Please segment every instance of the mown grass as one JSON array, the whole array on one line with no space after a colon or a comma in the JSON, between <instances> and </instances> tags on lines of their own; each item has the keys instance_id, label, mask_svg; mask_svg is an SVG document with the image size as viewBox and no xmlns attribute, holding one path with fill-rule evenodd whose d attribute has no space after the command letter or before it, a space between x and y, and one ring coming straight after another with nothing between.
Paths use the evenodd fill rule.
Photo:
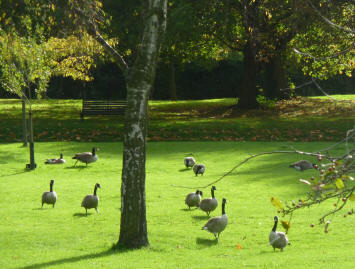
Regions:
<instances>
[{"instance_id":1,"label":"mown grass","mask_svg":"<svg viewBox=\"0 0 355 269\"><path fill-rule=\"evenodd\" d=\"M23 169L28 161L28 148L24 148L18 143L0 144L0 206L1 210L0 241L0 268L268 268L354 268L354 245L355 241L353 216L343 217L341 213L333 218L328 234L324 234L322 226L309 227L324 213L332 207L332 202L296 212L293 216L289 237L291 244L284 252L274 251L268 244L268 237L276 210L270 203L270 197L275 196L283 200L295 200L303 196L308 189L306 185L299 183L298 178L310 178L317 171L309 170L301 173L288 167L289 163L304 157L293 155L269 155L252 159L216 184L216 196L220 201L224 196L228 201L226 208L230 223L217 244L212 235L200 229L208 219L200 210L187 210L183 202L186 194L215 180L251 154L263 151L286 150L292 146L300 150L316 151L331 144L325 143L235 142L149 142L147 153L147 216L150 247L138 250L114 251L110 248L118 241L120 218L120 176L122 165L122 144L118 142L112 143L43 142L35 144L37 169L30 172ZM96 182L100 183L102 187L98 192L100 199L99 214L92 210L88 216L80 206L81 200L86 194L91 193ZM81 165L74 167L73 153L90 150L92 146L99 146L99 161L86 167ZM190 170L184 169L183 158L191 153L207 167L205 175L196 178ZM54 188L58 195L58 201L54 209L47 205L41 210L41 193L49 189L49 179L56 179ZM46 158L56 157L62 151L67 161L66 165L50 166L42 164ZM203 189L206 198L210 196L209 187ZM172 187L172 185L186 186L192 189ZM219 206L213 216L221 215ZM350 204L343 210L349 210ZM342 153L342 147L337 152Z\"/></svg>"},{"instance_id":2,"label":"mown grass","mask_svg":"<svg viewBox=\"0 0 355 269\"><path fill-rule=\"evenodd\" d=\"M194 101L150 101L150 113L148 140L153 141L337 141L345 135L346 131L352 128L354 124L355 103L351 94L346 96L334 96L338 99L343 99L336 102L331 99L317 98L296 98L275 103L266 110L256 110L246 111L235 109L236 100L232 98ZM35 141L122 141L123 125L124 120L123 116L103 116L87 117L84 121L80 121L81 100L33 100L33 109ZM0 100L0 122L7 122L0 127L0 142L13 142L20 141L22 137L21 112L21 100L6 100Z\"/></svg>"}]
</instances>

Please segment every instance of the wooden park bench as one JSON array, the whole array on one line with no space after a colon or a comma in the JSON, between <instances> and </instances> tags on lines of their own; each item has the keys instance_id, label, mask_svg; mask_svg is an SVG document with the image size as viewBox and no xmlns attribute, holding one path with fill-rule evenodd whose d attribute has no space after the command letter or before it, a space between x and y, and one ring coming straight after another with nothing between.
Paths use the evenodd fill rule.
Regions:
<instances>
[{"instance_id":1,"label":"wooden park bench","mask_svg":"<svg viewBox=\"0 0 355 269\"><path fill-rule=\"evenodd\" d=\"M82 103L82 110L80 114L81 119L84 119L84 116L87 115L93 116L98 115L124 115L125 110L127 103L127 101L121 100L83 100Z\"/></svg>"}]
</instances>

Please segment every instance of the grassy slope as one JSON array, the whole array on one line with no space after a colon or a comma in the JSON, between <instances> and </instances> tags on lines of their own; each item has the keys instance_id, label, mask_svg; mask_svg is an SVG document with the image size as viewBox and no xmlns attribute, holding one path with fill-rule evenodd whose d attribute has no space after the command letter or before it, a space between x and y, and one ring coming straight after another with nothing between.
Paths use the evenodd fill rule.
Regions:
<instances>
[{"instance_id":1,"label":"grassy slope","mask_svg":"<svg viewBox=\"0 0 355 269\"><path fill-rule=\"evenodd\" d=\"M347 100L340 100L335 103L323 98L300 98L276 103L270 110L241 111L232 109L236 99L220 99L212 100L168 102L150 101L150 110L149 141L173 141L177 140L188 141L323 141L336 141L345 135L346 131L352 128L354 123L355 102L351 99L355 96L342 96ZM81 100L35 100L33 108L35 141L122 141L123 117L117 116L106 116L88 117L84 122L80 121L79 114L81 107ZM0 141L5 142L21 141L21 105L20 100L0 100L0 121L8 123L0 127Z\"/></svg>"},{"instance_id":2,"label":"grassy slope","mask_svg":"<svg viewBox=\"0 0 355 269\"><path fill-rule=\"evenodd\" d=\"M328 234L323 234L321 226L309 227L310 223L317 223L317 218L332 205L323 205L313 209L295 212L289 234L291 245L282 253L273 251L267 243L275 212L270 202L271 195L283 199L297 199L307 190L307 186L299 183L298 178L309 178L315 171L298 172L287 167L290 162L297 160L299 156L282 156L270 155L251 160L216 185L216 195L219 200L225 196L228 201L226 208L230 223L221 235L220 242L216 245L212 235L199 229L208 220L200 210L185 210L184 197L197 186L204 186L218 178L251 153L273 150L288 149L285 143L233 142L149 142L147 156L147 213L150 248L133 251L114 252L109 249L118 240L120 216L120 176L122 161L122 143L94 143L100 147L99 161L86 168L79 166L73 169L71 157L75 152L85 151L92 147L92 143L61 142L57 143L36 143L36 160L39 168L31 172L24 172L24 167L28 160L28 149L16 144L0 144L0 151L0 205L2 222L0 226L0 268L90 268L278 268L353 268L355 236L353 232L353 217L334 217ZM92 192L95 182L100 182L103 188L97 193L100 197L99 216L94 210L87 218L80 206L82 196ZM184 171L183 158L193 151L197 160L206 165L207 169L204 177L195 177L191 171ZM56 207L40 209L40 195L49 188L49 181L54 178L58 201ZM47 166L42 163L47 157L55 157L61 150L68 164L61 166ZM297 149L310 151L325 147L323 143L293 143ZM175 188L171 184L189 186L193 189ZM209 188L204 188L205 197L209 196ZM220 215L220 206L212 215Z\"/></svg>"}]
</instances>

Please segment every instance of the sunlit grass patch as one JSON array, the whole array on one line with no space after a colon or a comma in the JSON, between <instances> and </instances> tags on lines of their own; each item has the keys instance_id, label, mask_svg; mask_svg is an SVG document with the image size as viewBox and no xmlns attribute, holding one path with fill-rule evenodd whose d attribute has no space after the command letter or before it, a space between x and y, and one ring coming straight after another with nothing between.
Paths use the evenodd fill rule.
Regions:
<instances>
[{"instance_id":1,"label":"sunlit grass patch","mask_svg":"<svg viewBox=\"0 0 355 269\"><path fill-rule=\"evenodd\" d=\"M118 241L120 218L120 183L122 164L122 143L53 142L49 143L35 143L35 156L38 168L30 172L24 169L29 157L29 150L18 144L0 144L0 202L2 222L0 226L0 268L223 268L349 268L353 267L354 247L353 216L343 217L342 213L332 218L329 234L324 234L323 227L317 225L319 216L332 208L332 203L294 212L288 236L291 243L283 252L275 251L268 244L268 236L273 224L273 216L278 213L269 200L274 196L284 201L301 198L307 191L309 187L299 182L299 178L308 178L315 174L316 170L308 170L302 173L288 167L293 161L309 157L294 155L272 155L255 158L239 168L216 184L216 197L220 201L224 196L228 202L225 208L230 221L217 244L213 235L200 229L208 219L205 213L197 209L189 211L184 203L185 195L198 187L202 189L205 197L210 197L210 187L203 187L219 178L241 161L255 153L276 150L288 150L292 146L300 150L315 151L331 145L327 143L302 143L220 142L149 142L147 146L146 186L147 216L150 246L141 250L127 251L112 251L111 246ZM80 206L83 196L93 192L95 182L100 182L102 189L98 190L100 215L91 209L87 217ZM71 158L75 153L90 150L94 145L100 148L98 161L87 166L79 163L75 169ZM47 205L41 210L41 194L49 189L49 179L55 179L54 189L59 197L54 209ZM206 165L205 175L196 177L190 169L185 169L183 162L184 157L191 154L200 162ZM66 165L44 165L45 159L55 157L61 152L65 155ZM220 205L212 216L221 215ZM352 205L348 204L344 210L348 210ZM344 149L337 149L339 155ZM309 227L314 222L315 228ZM192 188L181 188L175 185Z\"/></svg>"}]
</instances>

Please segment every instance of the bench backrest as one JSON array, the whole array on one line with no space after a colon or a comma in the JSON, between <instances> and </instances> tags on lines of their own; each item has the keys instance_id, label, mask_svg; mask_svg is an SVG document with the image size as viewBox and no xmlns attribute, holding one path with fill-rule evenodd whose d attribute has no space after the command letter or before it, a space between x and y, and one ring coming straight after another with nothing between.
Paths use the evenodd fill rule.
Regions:
<instances>
[{"instance_id":1,"label":"bench backrest","mask_svg":"<svg viewBox=\"0 0 355 269\"><path fill-rule=\"evenodd\" d=\"M108 110L123 109L126 107L127 103L127 101L119 100L83 100L83 110Z\"/></svg>"}]
</instances>

